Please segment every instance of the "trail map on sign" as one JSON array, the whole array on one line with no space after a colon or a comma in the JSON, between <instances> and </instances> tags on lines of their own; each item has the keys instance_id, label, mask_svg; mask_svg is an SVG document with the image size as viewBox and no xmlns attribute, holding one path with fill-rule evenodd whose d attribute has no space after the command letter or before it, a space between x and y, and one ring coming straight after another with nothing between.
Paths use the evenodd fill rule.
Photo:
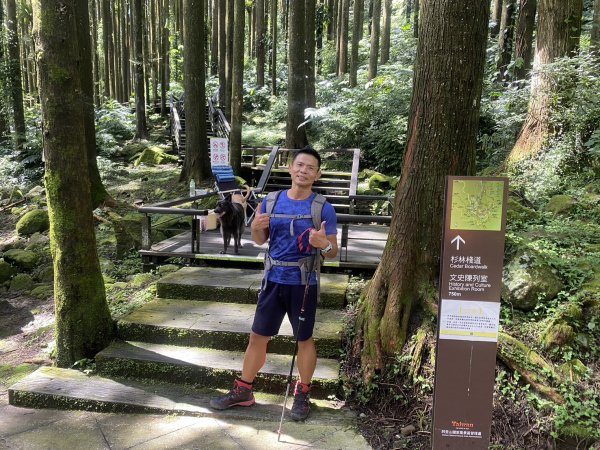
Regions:
<instances>
[{"instance_id":1,"label":"trail map on sign","mask_svg":"<svg viewBox=\"0 0 600 450\"><path fill-rule=\"evenodd\" d=\"M462 230L499 231L501 230L504 181L462 180L453 180L450 228Z\"/></svg>"}]
</instances>

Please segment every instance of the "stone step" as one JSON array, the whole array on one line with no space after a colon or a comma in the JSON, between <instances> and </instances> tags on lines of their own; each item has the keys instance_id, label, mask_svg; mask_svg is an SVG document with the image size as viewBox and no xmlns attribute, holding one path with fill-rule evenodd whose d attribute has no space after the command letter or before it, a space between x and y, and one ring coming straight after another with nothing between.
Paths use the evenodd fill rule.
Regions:
<instances>
[{"instance_id":1,"label":"stone step","mask_svg":"<svg viewBox=\"0 0 600 450\"><path fill-rule=\"evenodd\" d=\"M129 379L111 379L96 375L87 375L79 371L50 367L42 367L8 389L10 405L22 407L82 410L103 412L144 413L183 415L224 419L257 420L278 422L280 418L284 399L285 390L277 395L264 394L257 391L255 395L257 404L252 407L236 407L223 411L212 410L208 406L210 398L226 391L213 389L194 389L189 386L155 382L146 383ZM337 402L311 398L311 414L306 424L339 423L340 427L351 424L356 415L347 408L341 408ZM289 412L293 400L291 395L286 406Z\"/></svg>"},{"instance_id":2,"label":"stone step","mask_svg":"<svg viewBox=\"0 0 600 450\"><path fill-rule=\"evenodd\" d=\"M110 377L124 377L140 379L150 379L175 383L185 383L203 387L228 388L241 373L244 353L240 352L127 341L113 343L96 355L96 364L99 374ZM284 391L291 362L291 355L269 354L265 364L255 381L256 390L265 392L278 393ZM339 386L339 363L332 359L319 358L312 382L312 396L323 398L337 393ZM297 377L297 364L293 370Z\"/></svg>"},{"instance_id":3,"label":"stone step","mask_svg":"<svg viewBox=\"0 0 600 450\"><path fill-rule=\"evenodd\" d=\"M119 337L124 340L211 348L215 349L244 351L248 342L248 336L254 317L255 305L246 304L164 299L160 298L144 305L117 322ZM341 335L343 327L344 315L343 311L328 309L318 309L313 335L319 356L329 358L338 358L340 351ZM279 335L274 337L269 344L269 352L275 353L292 354L295 342L291 326L286 317L281 327Z\"/></svg>"},{"instance_id":4,"label":"stone step","mask_svg":"<svg viewBox=\"0 0 600 450\"><path fill-rule=\"evenodd\" d=\"M185 267L175 272L167 275L157 282L157 296L163 298L171 298L239 303L256 303L262 279L263 272L259 270L230 268L204 267ZM321 295L320 308L343 308L348 284L348 275L342 274L325 274L321 275Z\"/></svg>"}]
</instances>

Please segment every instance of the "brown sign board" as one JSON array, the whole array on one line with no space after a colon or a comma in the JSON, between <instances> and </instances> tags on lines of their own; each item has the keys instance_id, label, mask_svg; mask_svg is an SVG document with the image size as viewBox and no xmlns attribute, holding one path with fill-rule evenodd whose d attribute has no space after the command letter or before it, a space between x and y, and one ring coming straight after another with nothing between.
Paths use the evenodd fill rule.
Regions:
<instances>
[{"instance_id":1,"label":"brown sign board","mask_svg":"<svg viewBox=\"0 0 600 450\"><path fill-rule=\"evenodd\" d=\"M508 191L508 178L448 176L447 181L440 279L433 418L432 448L456 450L477 449L487 449L489 445L498 333Z\"/></svg>"}]
</instances>

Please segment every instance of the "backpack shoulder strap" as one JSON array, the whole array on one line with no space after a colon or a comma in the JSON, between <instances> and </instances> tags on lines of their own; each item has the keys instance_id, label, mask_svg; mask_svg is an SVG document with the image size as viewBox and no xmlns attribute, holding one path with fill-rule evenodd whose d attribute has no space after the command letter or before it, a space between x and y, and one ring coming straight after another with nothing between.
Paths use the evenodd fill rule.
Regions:
<instances>
[{"instance_id":1,"label":"backpack shoulder strap","mask_svg":"<svg viewBox=\"0 0 600 450\"><path fill-rule=\"evenodd\" d=\"M282 191L280 189L279 191L275 191L267 193L266 202L265 213L271 215L274 209L276 203Z\"/></svg>"},{"instance_id":2,"label":"backpack shoulder strap","mask_svg":"<svg viewBox=\"0 0 600 450\"><path fill-rule=\"evenodd\" d=\"M316 195L312 202L311 207L311 214L313 222L313 225L316 230L319 230L322 222L322 212L324 204L326 201L325 197L321 194L316 194Z\"/></svg>"}]
</instances>

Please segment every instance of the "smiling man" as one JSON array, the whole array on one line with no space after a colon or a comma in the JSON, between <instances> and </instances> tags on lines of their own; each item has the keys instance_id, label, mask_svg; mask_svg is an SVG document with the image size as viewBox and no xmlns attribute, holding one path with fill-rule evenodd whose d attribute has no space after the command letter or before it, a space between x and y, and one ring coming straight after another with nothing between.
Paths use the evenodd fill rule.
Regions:
<instances>
[{"instance_id":1,"label":"smiling man","mask_svg":"<svg viewBox=\"0 0 600 450\"><path fill-rule=\"evenodd\" d=\"M312 337L318 298L318 280L313 270L306 271L305 261L314 260L316 251L325 258L336 258L338 250L336 213L333 206L320 195L315 194L312 190L313 185L321 176L321 159L319 154L309 146L295 152L288 169L293 184L290 189L270 194L258 209L251 226L252 238L260 246L269 240L269 247L265 263L265 274L245 355L241 377L235 380L233 388L229 393L212 399L209 405L215 409L226 409L233 406L251 406L255 402L252 390L255 377L266 361L268 340L277 335L286 313L298 340L298 369L300 377L296 384L291 416L294 420L305 420L309 413L310 386L317 360L315 345ZM305 320L299 325L299 319L306 283L309 283L304 315Z\"/></svg>"}]
</instances>

